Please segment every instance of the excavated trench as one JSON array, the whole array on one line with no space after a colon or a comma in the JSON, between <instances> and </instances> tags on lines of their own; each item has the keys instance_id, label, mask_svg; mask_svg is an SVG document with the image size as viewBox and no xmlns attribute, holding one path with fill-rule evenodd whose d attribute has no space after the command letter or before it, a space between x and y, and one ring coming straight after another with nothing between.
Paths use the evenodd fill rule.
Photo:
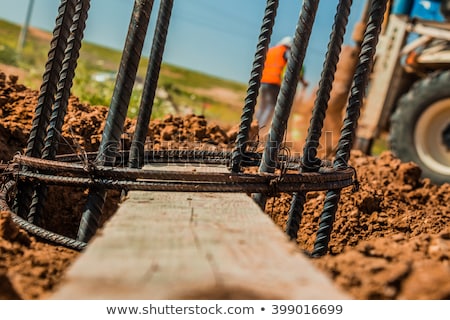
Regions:
<instances>
[{"instance_id":1,"label":"excavated trench","mask_svg":"<svg viewBox=\"0 0 450 320\"><path fill-rule=\"evenodd\" d=\"M330 254L313 260L314 264L328 274L338 286L357 299L450 299L450 184L438 186L420 178L420 168L412 163L403 163L388 152L376 157L370 157L354 152L350 164L356 168L361 187L355 192L347 188L342 193L330 244ZM7 212L0 212L0 299L46 299L61 282L67 269L80 253L31 236L16 226ZM19 83L17 77L0 72L0 158L5 164L25 147L38 94ZM165 119L152 122L149 134L153 149L189 147L193 144L213 149L229 149L234 141L236 132L208 124L205 118L193 115L182 117L168 115ZM60 153L86 152L97 150L107 109L100 106L90 106L80 102L76 97L71 97L63 131ZM87 190L53 186L49 191L49 195L42 220L43 228L71 237L75 237ZM299 250L312 250L324 196L323 192L309 192L297 241ZM267 202L266 212L280 228L284 228L290 201L290 195L281 194ZM120 197L119 192L109 192L101 223L107 220L117 208ZM130 142L129 133L134 131L134 122L127 119L122 140L123 147L128 147Z\"/></svg>"}]
</instances>

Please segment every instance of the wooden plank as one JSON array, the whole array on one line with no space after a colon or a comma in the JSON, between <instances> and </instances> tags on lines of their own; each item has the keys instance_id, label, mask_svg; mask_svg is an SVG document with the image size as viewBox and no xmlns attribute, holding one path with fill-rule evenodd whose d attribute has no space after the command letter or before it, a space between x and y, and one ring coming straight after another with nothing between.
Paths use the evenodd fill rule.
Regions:
<instances>
[{"instance_id":1,"label":"wooden plank","mask_svg":"<svg viewBox=\"0 0 450 320\"><path fill-rule=\"evenodd\" d=\"M120 206L118 211L93 240L86 250L69 271L63 284L51 299L341 299L347 299L346 295L340 292L325 275L315 269L311 263L271 220L246 194L225 193L139 192L130 192L128 199ZM183 170L193 170L187 166ZM214 172L223 169L213 168Z\"/></svg>"}]
</instances>

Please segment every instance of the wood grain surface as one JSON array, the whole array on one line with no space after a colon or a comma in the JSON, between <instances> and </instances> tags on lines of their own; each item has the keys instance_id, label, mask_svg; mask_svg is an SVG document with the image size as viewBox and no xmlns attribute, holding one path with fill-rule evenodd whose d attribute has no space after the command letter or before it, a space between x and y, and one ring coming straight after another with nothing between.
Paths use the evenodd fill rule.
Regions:
<instances>
[{"instance_id":1,"label":"wood grain surface","mask_svg":"<svg viewBox=\"0 0 450 320\"><path fill-rule=\"evenodd\" d=\"M271 299L347 299L346 295L339 291L326 276L314 268L312 264L257 205L246 194L225 193L147 192L133 191L112 218L94 238L86 250L68 271L62 285L51 298L58 299ZM221 167L206 167L201 170L224 171ZM200 170L197 168L183 167L176 170Z\"/></svg>"}]
</instances>

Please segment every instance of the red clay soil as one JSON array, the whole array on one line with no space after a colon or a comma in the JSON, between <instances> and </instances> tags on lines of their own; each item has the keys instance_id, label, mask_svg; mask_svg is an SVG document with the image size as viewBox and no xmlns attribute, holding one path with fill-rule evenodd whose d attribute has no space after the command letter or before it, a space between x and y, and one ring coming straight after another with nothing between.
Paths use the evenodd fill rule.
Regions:
<instances>
[{"instance_id":1,"label":"red clay soil","mask_svg":"<svg viewBox=\"0 0 450 320\"><path fill-rule=\"evenodd\" d=\"M402 163L387 151L379 157L369 157L356 153L352 155L351 163L357 170L361 186L357 193L345 188L342 194L330 245L330 255L311 260L334 280L336 284L356 299L446 299L450 298L450 185L435 186L427 180L420 179L420 169L414 163ZM0 217L0 299L45 299L51 294L61 281L68 266L78 257L80 253L49 243L30 235L16 226L7 212L1 212ZM0 160L8 162L16 152L23 152L26 143L37 98L37 92L30 90L19 84L14 76L7 76L0 72ZM219 127L210 124L202 117L192 115L187 117L168 116L163 120L153 122L149 131L151 146L155 148L177 148L197 143L213 147L226 148L233 142L235 133L227 132ZM100 140L107 109L100 106L88 106L72 96L65 122L60 153L67 153L97 150ZM66 192L50 190L42 225L52 231L73 237L76 233L85 195L85 189ZM300 249L311 251L313 244L324 197L322 192L309 192L297 241ZM268 202L266 211L280 227L284 228L290 201L290 195L281 195ZM119 194L111 193L102 222L112 215L119 201ZM134 122L127 119L122 143L125 148L130 144L130 134L134 128Z\"/></svg>"},{"instance_id":2,"label":"red clay soil","mask_svg":"<svg viewBox=\"0 0 450 320\"><path fill-rule=\"evenodd\" d=\"M450 193L450 185L435 186L426 180L420 180L420 168L412 163L402 163L389 152L385 152L379 158L363 156L354 152L350 163L356 168L361 185L357 193L348 188L342 193L330 243L330 254L319 259L312 259L316 265L330 275L337 285L358 299L450 299L450 293ZM325 195L320 192L309 192L297 240L301 249L311 251L313 246ZM279 226L284 227L290 202L290 196L284 195L268 203L265 209Z\"/></svg>"}]
</instances>

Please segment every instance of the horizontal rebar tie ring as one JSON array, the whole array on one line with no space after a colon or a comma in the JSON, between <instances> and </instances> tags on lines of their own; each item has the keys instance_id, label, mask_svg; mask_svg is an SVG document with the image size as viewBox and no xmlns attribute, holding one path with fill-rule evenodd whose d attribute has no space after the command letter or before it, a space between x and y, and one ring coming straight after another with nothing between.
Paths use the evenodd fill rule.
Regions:
<instances>
[{"instance_id":1,"label":"horizontal rebar tie ring","mask_svg":"<svg viewBox=\"0 0 450 320\"><path fill-rule=\"evenodd\" d=\"M0 211L6 211L10 214L13 221L20 227L30 233L36 236L72 249L80 251L86 248L87 244L76 240L47 230L28 222L14 213L8 205L7 200L10 196L10 195L16 187L16 182L13 180L11 180L1 185L0 186Z\"/></svg>"},{"instance_id":2,"label":"horizontal rebar tie ring","mask_svg":"<svg viewBox=\"0 0 450 320\"><path fill-rule=\"evenodd\" d=\"M278 192L316 191L320 190L339 189L352 185L354 172L352 168L337 171L331 168L325 167L318 172L308 173L297 173L293 174L287 173L282 175L272 174L219 173L215 172L211 173L176 171L169 171L142 169L118 168L95 166L86 167L81 164L38 159L22 156L15 156L16 163L45 172L46 173L37 173L30 171L22 172L18 170L12 174L17 178L32 181L34 180L44 182L50 185L75 186L85 187L98 186L103 186L108 189L120 189L153 191L238 192L248 192L252 193L261 192L272 194Z\"/></svg>"},{"instance_id":3,"label":"horizontal rebar tie ring","mask_svg":"<svg viewBox=\"0 0 450 320\"><path fill-rule=\"evenodd\" d=\"M232 160L232 151L216 151L194 150L169 149L167 150L157 150L145 151L145 160L144 164L161 163L184 164L188 163L193 164L212 164L229 165ZM284 155L279 155L276 165L291 170L298 170L301 163L301 158L293 156L288 157ZM242 156L243 161L242 166L246 167L259 166L262 157L262 153L252 152L244 152ZM80 162L80 155L76 154L57 155L56 160L63 162ZM119 151L116 157L115 166L121 166L128 162L129 151ZM89 152L82 155L83 161L94 161L99 153L95 152ZM324 161L323 166L332 166L331 162Z\"/></svg>"}]
</instances>

